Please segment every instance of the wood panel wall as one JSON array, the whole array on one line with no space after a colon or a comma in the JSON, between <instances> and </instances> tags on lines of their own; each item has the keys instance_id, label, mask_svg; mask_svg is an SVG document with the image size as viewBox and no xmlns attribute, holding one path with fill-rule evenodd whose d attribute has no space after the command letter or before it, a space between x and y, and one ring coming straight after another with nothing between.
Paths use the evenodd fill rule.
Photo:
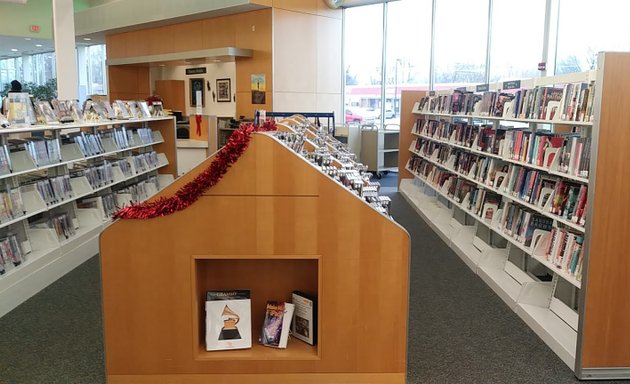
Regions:
<instances>
[{"instance_id":1,"label":"wood panel wall","mask_svg":"<svg viewBox=\"0 0 630 384\"><path fill-rule=\"evenodd\" d=\"M630 145L630 75L630 53L604 53L602 94L599 118L598 152L595 178L596 185L589 184L589 188L595 188L590 230L590 245L582 340L581 368L630 367L630 301L628 297L630 290L630 247L627 239L630 232L630 161L627 156Z\"/></svg>"},{"instance_id":2,"label":"wood panel wall","mask_svg":"<svg viewBox=\"0 0 630 384\"><path fill-rule=\"evenodd\" d=\"M155 85L155 93L162 98L164 108L179 111L186 115L185 90L185 80L156 80Z\"/></svg>"},{"instance_id":3,"label":"wood panel wall","mask_svg":"<svg viewBox=\"0 0 630 384\"><path fill-rule=\"evenodd\" d=\"M127 65L129 66L108 66L109 97L110 101L117 100L145 100L150 94L150 85L149 66L144 66Z\"/></svg>"},{"instance_id":4,"label":"wood panel wall","mask_svg":"<svg viewBox=\"0 0 630 384\"><path fill-rule=\"evenodd\" d=\"M405 169L407 163L411 155L408 149L415 138L411 133L413 129L413 127L419 116L412 114L412 110L415 102L419 100L426 95L426 91L419 91L401 90L400 123L399 148L399 162L398 183L399 187L401 182L404 179L413 179L415 176Z\"/></svg>"},{"instance_id":5,"label":"wood panel wall","mask_svg":"<svg viewBox=\"0 0 630 384\"><path fill-rule=\"evenodd\" d=\"M265 9L250 12L139 30L109 35L106 38L108 58L113 59L215 48L230 46L253 50L253 56L249 58L236 58L236 114L251 117L256 109L272 110L273 75L272 70L272 9ZM251 105L250 79L252 74L264 73L266 78L266 105ZM116 80L112 83L110 79L109 95L129 95L148 94L143 84L130 83L126 84ZM110 76L113 72L115 78L119 71L128 72L127 66L110 66ZM111 71L113 67L123 69ZM127 90L137 85L131 92ZM149 86L147 70L147 87Z\"/></svg>"}]
</instances>

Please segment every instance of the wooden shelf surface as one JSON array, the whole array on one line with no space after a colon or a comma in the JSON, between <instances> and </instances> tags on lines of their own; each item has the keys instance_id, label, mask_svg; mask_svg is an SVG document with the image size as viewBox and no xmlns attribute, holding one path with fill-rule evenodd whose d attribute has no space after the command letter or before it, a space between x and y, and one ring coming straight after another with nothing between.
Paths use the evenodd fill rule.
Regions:
<instances>
[{"instance_id":1,"label":"wooden shelf surface","mask_svg":"<svg viewBox=\"0 0 630 384\"><path fill-rule=\"evenodd\" d=\"M299 340L294 339L290 339L286 349L281 349L268 347L258 344L256 340L253 340L252 348L248 349L244 349L220 351L206 351L204 345L199 345L199 349L197 353L196 360L292 360L320 360L316 346L312 346ZM253 331L254 336L260 332Z\"/></svg>"}]
</instances>

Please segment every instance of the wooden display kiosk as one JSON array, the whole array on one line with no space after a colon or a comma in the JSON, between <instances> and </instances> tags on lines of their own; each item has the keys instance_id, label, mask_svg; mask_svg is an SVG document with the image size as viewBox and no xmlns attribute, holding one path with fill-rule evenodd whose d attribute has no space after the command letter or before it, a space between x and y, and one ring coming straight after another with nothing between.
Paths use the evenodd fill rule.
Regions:
<instances>
[{"instance_id":1,"label":"wooden display kiosk","mask_svg":"<svg viewBox=\"0 0 630 384\"><path fill-rule=\"evenodd\" d=\"M375 383L404 383L406 379L406 351L408 307L409 236L403 228L381 214L270 135L254 134L247 150L220 181L189 208L169 216L146 220L118 220L101 235L102 277L107 379L109 383ZM206 291L221 289L251 289L253 349L207 352L205 348L204 302ZM257 344L268 300L291 300L292 290L318 293L318 342L314 347L293 338L286 349L269 348ZM170 196L209 165L211 157L156 196Z\"/></svg>"}]
</instances>

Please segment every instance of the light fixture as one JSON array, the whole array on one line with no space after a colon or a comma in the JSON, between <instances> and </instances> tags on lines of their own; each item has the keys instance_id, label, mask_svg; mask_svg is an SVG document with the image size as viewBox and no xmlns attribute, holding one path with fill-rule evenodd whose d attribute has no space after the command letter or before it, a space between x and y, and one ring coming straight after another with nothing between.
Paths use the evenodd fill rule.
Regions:
<instances>
[{"instance_id":1,"label":"light fixture","mask_svg":"<svg viewBox=\"0 0 630 384\"><path fill-rule=\"evenodd\" d=\"M325 0L325 2L330 8L334 9L338 8L343 5L343 0Z\"/></svg>"},{"instance_id":2,"label":"light fixture","mask_svg":"<svg viewBox=\"0 0 630 384\"><path fill-rule=\"evenodd\" d=\"M86 41L91 41L91 38L87 37L84 37L83 40Z\"/></svg>"},{"instance_id":3,"label":"light fixture","mask_svg":"<svg viewBox=\"0 0 630 384\"><path fill-rule=\"evenodd\" d=\"M35 44L36 47L42 47L42 44Z\"/></svg>"},{"instance_id":4,"label":"light fixture","mask_svg":"<svg viewBox=\"0 0 630 384\"><path fill-rule=\"evenodd\" d=\"M24 39L28 41L32 40L31 39L30 37L25 37Z\"/></svg>"},{"instance_id":5,"label":"light fixture","mask_svg":"<svg viewBox=\"0 0 630 384\"><path fill-rule=\"evenodd\" d=\"M18 49L14 48L9 49L13 52L18 52Z\"/></svg>"}]
</instances>

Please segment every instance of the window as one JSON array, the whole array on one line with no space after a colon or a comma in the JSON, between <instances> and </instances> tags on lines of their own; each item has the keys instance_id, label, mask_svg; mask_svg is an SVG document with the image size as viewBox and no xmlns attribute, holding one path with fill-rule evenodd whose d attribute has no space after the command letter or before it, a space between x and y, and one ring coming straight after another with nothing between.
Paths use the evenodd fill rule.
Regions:
<instances>
[{"instance_id":1,"label":"window","mask_svg":"<svg viewBox=\"0 0 630 384\"><path fill-rule=\"evenodd\" d=\"M95 95L107 95L106 67L105 63L106 59L106 54L105 45L92 45L88 46L77 46L77 63L79 87L79 100L85 100L88 96Z\"/></svg>"},{"instance_id":2,"label":"window","mask_svg":"<svg viewBox=\"0 0 630 384\"><path fill-rule=\"evenodd\" d=\"M56 67L55 52L49 52L47 53L37 54L31 56L31 74L32 82L38 85L43 85L50 80L56 78Z\"/></svg>"},{"instance_id":3,"label":"window","mask_svg":"<svg viewBox=\"0 0 630 384\"><path fill-rule=\"evenodd\" d=\"M602 0L595 3L587 0L560 0L560 13L558 31L558 41L555 73L560 74L585 71L596 68L597 53L601 51L630 51L630 35L628 28L627 16L630 11L630 2L615 0Z\"/></svg>"},{"instance_id":4,"label":"window","mask_svg":"<svg viewBox=\"0 0 630 384\"><path fill-rule=\"evenodd\" d=\"M345 109L351 111L351 115L346 112L345 123L355 123L376 122L378 111L381 107L382 59L383 29L383 4L376 4L367 6L345 9L345 50L344 55L345 69Z\"/></svg>"},{"instance_id":5,"label":"window","mask_svg":"<svg viewBox=\"0 0 630 384\"><path fill-rule=\"evenodd\" d=\"M493 8L491 36L490 72L489 81L494 82L535 77L539 75L537 64L542 60L546 0L531 0L527 1L493 1ZM515 22L515 15L518 15L519 22Z\"/></svg>"},{"instance_id":6,"label":"window","mask_svg":"<svg viewBox=\"0 0 630 384\"><path fill-rule=\"evenodd\" d=\"M434 60L435 69L434 78L435 88L440 88L440 85L448 87L466 84L475 84L484 83L486 79L486 66L488 11L488 0L441 0L436 2Z\"/></svg>"},{"instance_id":7,"label":"window","mask_svg":"<svg viewBox=\"0 0 630 384\"><path fill-rule=\"evenodd\" d=\"M21 56L16 58L12 58L0 60L0 92L3 92L5 88L9 87L12 80L16 80L23 81L22 70L22 60Z\"/></svg>"},{"instance_id":8,"label":"window","mask_svg":"<svg viewBox=\"0 0 630 384\"><path fill-rule=\"evenodd\" d=\"M91 95L97 94L102 95L107 94L106 63L105 65L106 55L105 45L93 45L88 47L88 81L89 79L88 88L88 93Z\"/></svg>"},{"instance_id":9,"label":"window","mask_svg":"<svg viewBox=\"0 0 630 384\"><path fill-rule=\"evenodd\" d=\"M400 108L400 94L402 89L429 89L431 39L431 14L432 4L431 0L405 0L389 3L387 12L386 57L385 123L399 124Z\"/></svg>"}]
</instances>

